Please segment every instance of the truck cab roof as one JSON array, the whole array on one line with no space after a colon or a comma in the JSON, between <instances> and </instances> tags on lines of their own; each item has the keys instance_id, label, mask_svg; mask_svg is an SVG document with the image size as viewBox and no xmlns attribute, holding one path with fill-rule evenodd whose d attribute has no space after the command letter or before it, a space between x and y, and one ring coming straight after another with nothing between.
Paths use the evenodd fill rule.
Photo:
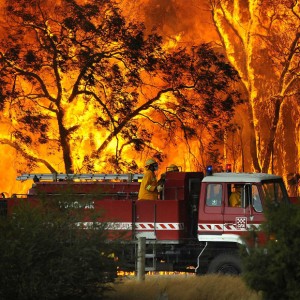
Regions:
<instances>
[{"instance_id":1,"label":"truck cab roof","mask_svg":"<svg viewBox=\"0 0 300 300\"><path fill-rule=\"evenodd\" d=\"M276 175L263 173L233 173L229 172L231 173L215 173L211 175L206 176L203 178L203 182L230 182L232 183L237 182L252 183L257 182L261 182L267 180L281 180L281 177Z\"/></svg>"}]
</instances>

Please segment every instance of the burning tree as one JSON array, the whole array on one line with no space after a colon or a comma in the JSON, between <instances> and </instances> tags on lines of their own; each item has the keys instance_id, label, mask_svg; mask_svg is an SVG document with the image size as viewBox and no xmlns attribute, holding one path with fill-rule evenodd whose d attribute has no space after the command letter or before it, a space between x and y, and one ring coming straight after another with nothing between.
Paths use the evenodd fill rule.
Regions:
<instances>
[{"instance_id":1,"label":"burning tree","mask_svg":"<svg viewBox=\"0 0 300 300\"><path fill-rule=\"evenodd\" d=\"M291 172L297 172L299 168L299 120L299 65L300 13L298 0L246 1L236 1L210 0L212 16L228 58L238 72L247 91L249 100L249 123L253 133L251 145L251 153L254 170L261 172L275 171L284 174Z\"/></svg>"},{"instance_id":2,"label":"burning tree","mask_svg":"<svg viewBox=\"0 0 300 300\"><path fill-rule=\"evenodd\" d=\"M238 100L238 94L230 84L238 79L237 72L228 64L223 56L215 52L209 45L205 44L189 49L175 47L170 50L164 43L163 38L153 31L146 35L143 23L126 22L121 10L114 1L93 0L87 1L62 0L57 2L34 0L22 0L17 3L5 2L5 22L1 24L0 56L1 96L2 122L8 124L6 132L2 132L0 142L15 148L28 163L29 170L42 165L52 172L57 172L60 167L68 173L87 171L96 171L105 168L136 170L137 166L134 160L126 160L126 151L147 151L162 160L163 155L161 151L162 139L167 144L176 140L180 133L186 144L200 136L204 129L212 136L210 140L215 140L229 123L234 111L234 107Z\"/></svg>"}]
</instances>

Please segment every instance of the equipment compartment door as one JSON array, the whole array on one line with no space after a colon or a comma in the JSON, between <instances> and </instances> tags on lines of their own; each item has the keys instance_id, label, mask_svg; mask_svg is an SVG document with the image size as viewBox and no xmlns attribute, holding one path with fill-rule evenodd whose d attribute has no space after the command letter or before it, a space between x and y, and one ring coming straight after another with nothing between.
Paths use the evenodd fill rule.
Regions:
<instances>
[{"instance_id":1,"label":"equipment compartment door","mask_svg":"<svg viewBox=\"0 0 300 300\"><path fill-rule=\"evenodd\" d=\"M135 220L135 229L136 237L146 237L146 239L155 239L156 237L155 223L156 221L156 201L154 200L146 200L142 201L137 201L136 203Z\"/></svg>"},{"instance_id":2,"label":"equipment compartment door","mask_svg":"<svg viewBox=\"0 0 300 300\"><path fill-rule=\"evenodd\" d=\"M105 222L109 233L109 237L113 239L117 238L128 239L132 239L132 229L133 231L132 222L132 217L133 219L132 213L133 209L132 208L133 202L130 200L94 200L91 205L94 205L95 210L100 214L98 221Z\"/></svg>"},{"instance_id":3,"label":"equipment compartment door","mask_svg":"<svg viewBox=\"0 0 300 300\"><path fill-rule=\"evenodd\" d=\"M185 201L181 200L166 200L160 201L158 200L156 204L156 219L155 228L157 240L173 240L177 241L183 238L187 238L186 213L187 215L186 205Z\"/></svg>"}]
</instances>

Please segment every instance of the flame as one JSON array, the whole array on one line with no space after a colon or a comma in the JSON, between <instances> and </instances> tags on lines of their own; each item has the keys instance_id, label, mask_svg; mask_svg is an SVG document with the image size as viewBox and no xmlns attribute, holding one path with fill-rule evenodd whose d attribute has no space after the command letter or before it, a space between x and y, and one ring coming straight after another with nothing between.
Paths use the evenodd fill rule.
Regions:
<instances>
[{"instance_id":1,"label":"flame","mask_svg":"<svg viewBox=\"0 0 300 300\"><path fill-rule=\"evenodd\" d=\"M149 33L153 26L157 26L164 39L163 49L170 51L179 47L205 42L219 42L220 36L225 47L227 57L240 75L244 86L249 96L250 109L253 115L253 123L255 130L255 137L260 160L263 160L263 150L267 143L263 137L269 129L270 124L263 120L261 107L265 99L262 95L263 88L260 84L264 69L259 69L256 60L259 56L258 46L264 43L259 44L258 35L267 33L261 29L266 27L267 17L271 17L271 9L265 11L264 18L258 19L258 15L262 14L257 1L248 1L249 7L242 1L217 1L211 18L211 11L204 0L199 2L148 0L123 1L120 5L129 22L137 18L145 23ZM109 131L95 129L94 122L94 115L95 103L87 104L84 98L77 97L71 104L67 101L74 79L65 76L63 80L64 85L62 106L66 113L64 121L67 128L81 124L71 144L75 171L80 173L83 169L83 162L87 153L92 153L103 143L109 134ZM172 143L163 132L159 132L149 123L144 123L150 133L155 133L152 142L149 146L166 155L159 167L159 174L165 172L167 166L172 163L182 166L183 171L199 171L204 166L209 164L203 150L209 143L209 133L200 128L202 142L194 140L187 146L185 138L181 132L175 131ZM6 145L1 145L0 149L1 157L5 158L0 161L0 169L3 173L0 179L0 190L10 193L26 193L29 183L21 183L14 180L21 170L32 170L26 167L26 161L17 153L15 149ZM245 104L239 110L235 120L239 126L243 141L239 146L244 148L246 160L247 171L251 171L251 165L249 149L249 125L246 120L249 115ZM48 157L59 172L64 172L63 156L54 146L54 142L46 149L38 145L28 153L36 157ZM12 128L19 126L17 116L13 115L13 111L7 108L1 113L0 126L0 140L14 141L11 135ZM235 167L235 171L241 171L243 162L235 157L230 143L238 140L230 133L226 133L224 144L220 146L220 157L224 156L226 160L220 162L224 167L227 162L231 162ZM106 153L99 161L95 161L94 168L100 172L115 172L106 165L107 154L114 154L118 145L122 144L123 140L120 136L119 139L113 139L108 145ZM146 158L151 155L151 151L146 150L142 153L135 152L132 148L126 148L123 155L130 160L135 160L141 169ZM288 168L292 168L286 150L283 145L283 168L277 167L283 173L288 173ZM53 130L48 132L50 139L55 140L58 134L55 120L50 120ZM298 129L298 136L295 136L295 155L300 152L300 138ZM279 95L286 95L289 87L288 81L284 81L283 88L279 91ZM289 25L287 20L285 24L278 21L277 30L283 32ZM0 26L6 22L1 7L5 3L0 3ZM166 105L170 99L165 94L160 100L159 105ZM52 104L47 100L40 99L45 109L50 108ZM150 98L156 91L149 87L144 92ZM278 78L281 74L279 68L273 68L269 73L273 72ZM36 166L35 172L50 172L43 167ZM23 82L23 88L31 90L30 84ZM292 171L299 174L299 159L297 165ZM150 85L154 82L144 74L144 80L148 81ZM299 118L295 107L295 117L299 129ZM48 22L49 30L54 28L56 24ZM278 9L285 12L286 8L281 4ZM49 116L54 117L53 111L48 110ZM271 85L274 81L273 73L270 77ZM5 32L0 32L1 38L5 38ZM284 128L283 114L280 125ZM299 8L295 8L295 14L299 14ZM35 135L28 133L34 141ZM264 20L264 27L259 23ZM50 74L44 73L45 79ZM266 113L272 114L272 109ZM267 130L262 127L267 124ZM276 147L281 148L280 142ZM77 51L74 47L70 51ZM270 59L270 64L275 62ZM263 60L265 55L261 54ZM155 84L159 83L157 78ZM268 104L272 104L271 99Z\"/></svg>"},{"instance_id":2,"label":"flame","mask_svg":"<svg viewBox=\"0 0 300 300\"><path fill-rule=\"evenodd\" d=\"M195 276L195 273L191 272L187 272L171 271L150 271L146 273L148 274L146 275L151 276L165 276L180 275L191 276ZM136 272L134 271L125 271L119 270L117 273L118 277L129 277L136 276Z\"/></svg>"},{"instance_id":3,"label":"flame","mask_svg":"<svg viewBox=\"0 0 300 300\"><path fill-rule=\"evenodd\" d=\"M299 140L296 133L300 118L296 118L294 124L287 124L285 100L293 102L291 97L292 93L287 93L288 89L294 90L290 83L297 79L293 78L294 69L298 69L299 56L294 50L299 46L299 38L294 32L295 24L299 25L299 7L298 2L289 2L275 1L263 4L253 0L248 2L238 1L215 1L213 8L213 19L220 34L229 59L240 75L249 97L251 114L250 118L253 124L258 156L257 166L259 164L263 172L271 172L284 173L288 170L293 173L299 173L299 151L297 151ZM283 167L281 163L282 159L276 157L276 161L270 162L271 158L270 149L280 148L282 152L274 156L287 156L290 151L288 144L297 140L293 150L297 153L292 159L283 159ZM297 100L292 103L289 107L297 107ZM282 139L291 140L282 145ZM297 93L298 87L293 91Z\"/></svg>"},{"instance_id":4,"label":"flame","mask_svg":"<svg viewBox=\"0 0 300 300\"><path fill-rule=\"evenodd\" d=\"M95 103L87 103L84 98L79 97L69 104L67 100L70 94L76 73L71 77L67 77L63 74L59 74L63 77L63 90L62 107L66 113L64 120L66 127L70 128L80 123L82 125L77 131L71 146L73 153L74 168L76 172L81 172L82 168L82 163L87 153L91 153L97 149L105 140L110 132L104 130L100 131L96 130L94 126L94 108ZM177 132L174 138L174 143L170 144L169 139L161 132L157 133L155 128L148 124L148 131L155 133L150 147L164 153L169 153L160 166L160 170L158 176L165 171L169 164L175 163L181 166L184 171L195 170L190 151L184 145L185 141L182 133ZM6 171L6 175L10 180L1 179L0 184L0 188L10 194L17 192L20 193L25 193L28 188L29 183L23 183L15 182L16 175L22 170L26 170L25 161L17 154L15 150L3 145L0 150L6 154L6 160L0 163L0 168ZM27 154L37 157L48 157L59 173L60 172L64 173L64 166L61 153L52 149L50 155L48 150L36 145L34 149ZM187 34L186 27L176 32L166 32L165 42L163 46L164 49L170 51L178 46L181 42L186 43L184 38ZM11 123L4 124L4 118L0 126L0 138L13 141L10 135L11 129L18 126L17 116L12 116L12 111L7 109L3 115L12 118ZM146 150L144 153L136 153L130 149L125 152L125 156L136 161L141 168L143 168L144 160L152 154ZM137 14L132 14L132 9L137 12L137 2L128 4L124 2L123 9L130 19ZM106 168L106 156L95 162L94 168L97 170L114 171ZM115 153L116 149L118 143L122 143L122 137L118 140L114 139L109 143L106 153ZM48 112L50 117L54 117L54 113L51 111L53 104L46 100L41 99L40 103ZM48 133L50 140L58 137L57 126L54 119L49 121L54 129ZM55 29L55 23L49 21L46 24L50 33ZM43 167L36 166L35 172L50 172ZM31 89L30 83L23 82L22 85L24 89ZM142 1L139 3L145 7L149 5L153 7L151 3L147 1ZM146 21L147 14L143 15L139 9L139 16L142 20ZM150 87L146 92L149 97L155 93ZM168 101L167 96L163 96L160 101L161 104ZM45 73L43 76L47 81L49 74ZM33 134L28 133L33 140L36 138ZM151 83L152 78L143 78ZM150 28L154 24L148 24ZM71 51L77 51L74 47ZM181 148L180 154L177 148ZM2 20L6 18L3 15ZM53 94L57 93L53 90ZM194 147L198 147L195 143Z\"/></svg>"},{"instance_id":5,"label":"flame","mask_svg":"<svg viewBox=\"0 0 300 300\"><path fill-rule=\"evenodd\" d=\"M169 37L165 43L163 47L164 50L169 50L173 49L178 46L178 45L180 41L181 39L182 41L182 33L180 33L174 36Z\"/></svg>"}]
</instances>

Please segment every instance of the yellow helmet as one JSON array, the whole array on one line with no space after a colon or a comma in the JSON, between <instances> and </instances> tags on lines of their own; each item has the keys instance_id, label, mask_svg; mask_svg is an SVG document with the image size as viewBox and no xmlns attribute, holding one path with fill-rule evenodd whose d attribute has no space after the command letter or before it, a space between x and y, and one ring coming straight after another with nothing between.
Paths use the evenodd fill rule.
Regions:
<instances>
[{"instance_id":1,"label":"yellow helmet","mask_svg":"<svg viewBox=\"0 0 300 300\"><path fill-rule=\"evenodd\" d=\"M157 163L155 159L153 158L149 158L151 159L147 159L145 163L145 167L146 167L152 164Z\"/></svg>"},{"instance_id":2,"label":"yellow helmet","mask_svg":"<svg viewBox=\"0 0 300 300\"><path fill-rule=\"evenodd\" d=\"M178 165L172 164L168 166L167 169L169 171L179 171L179 168L176 166Z\"/></svg>"}]
</instances>

